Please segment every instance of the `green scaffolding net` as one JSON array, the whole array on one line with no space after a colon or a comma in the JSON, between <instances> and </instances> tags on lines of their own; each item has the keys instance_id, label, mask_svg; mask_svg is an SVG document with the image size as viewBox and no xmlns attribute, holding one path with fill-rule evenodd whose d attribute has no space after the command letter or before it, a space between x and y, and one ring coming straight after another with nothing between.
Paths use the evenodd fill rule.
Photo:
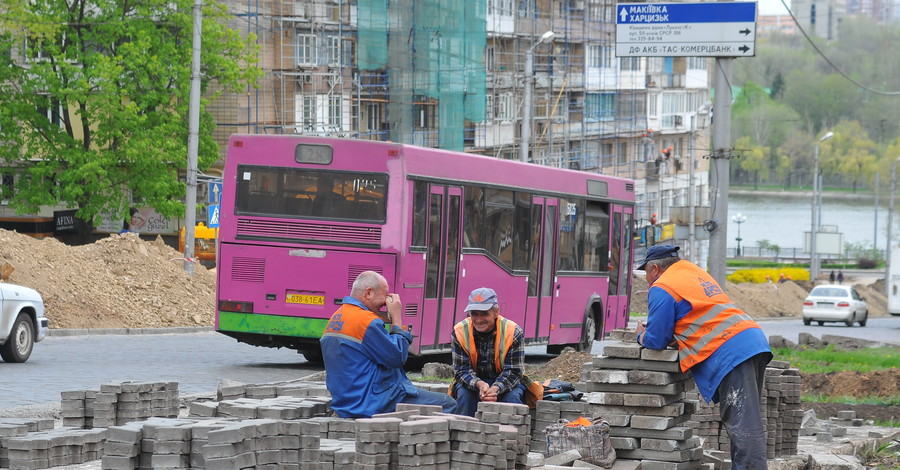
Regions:
<instances>
[{"instance_id":1,"label":"green scaffolding net","mask_svg":"<svg viewBox=\"0 0 900 470\"><path fill-rule=\"evenodd\" d=\"M389 89L387 118L391 129L391 141L422 144L453 150L464 150L466 124L484 121L486 80L483 58L486 39L486 0L358 0L358 68L367 73L385 73Z\"/></svg>"}]
</instances>

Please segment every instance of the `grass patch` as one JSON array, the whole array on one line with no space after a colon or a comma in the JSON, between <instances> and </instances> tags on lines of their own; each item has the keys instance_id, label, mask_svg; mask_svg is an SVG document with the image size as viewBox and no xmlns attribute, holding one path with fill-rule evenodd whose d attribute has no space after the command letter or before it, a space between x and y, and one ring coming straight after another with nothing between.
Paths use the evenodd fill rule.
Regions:
<instances>
[{"instance_id":1,"label":"grass patch","mask_svg":"<svg viewBox=\"0 0 900 470\"><path fill-rule=\"evenodd\" d=\"M857 405L859 404L885 406L900 406L900 396L886 397L873 397L831 396L816 394L804 394L800 395L803 402L820 403L829 403L850 404Z\"/></svg>"},{"instance_id":2,"label":"grass patch","mask_svg":"<svg viewBox=\"0 0 900 470\"><path fill-rule=\"evenodd\" d=\"M835 350L832 345L822 349L804 349L776 348L772 351L777 359L791 362L792 366L797 368L804 373L825 373L849 370L861 372L869 372L900 367L900 348L869 348L851 351L843 351Z\"/></svg>"},{"instance_id":3,"label":"grass patch","mask_svg":"<svg viewBox=\"0 0 900 470\"><path fill-rule=\"evenodd\" d=\"M730 267L739 268L785 268L792 267L805 269L809 267L809 263L781 263L770 260L762 259L728 259L726 262L726 266Z\"/></svg>"}]
</instances>

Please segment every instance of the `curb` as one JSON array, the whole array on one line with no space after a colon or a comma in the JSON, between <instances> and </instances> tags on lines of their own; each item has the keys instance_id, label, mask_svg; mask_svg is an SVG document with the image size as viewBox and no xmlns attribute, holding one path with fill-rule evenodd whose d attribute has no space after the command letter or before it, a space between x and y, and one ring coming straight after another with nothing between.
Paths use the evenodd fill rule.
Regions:
<instances>
[{"instance_id":1,"label":"curb","mask_svg":"<svg viewBox=\"0 0 900 470\"><path fill-rule=\"evenodd\" d=\"M175 327L153 328L108 328L86 329L49 329L46 336L64 337L75 336L100 335L136 335L159 334L178 334L208 332L214 331L214 327Z\"/></svg>"}]
</instances>

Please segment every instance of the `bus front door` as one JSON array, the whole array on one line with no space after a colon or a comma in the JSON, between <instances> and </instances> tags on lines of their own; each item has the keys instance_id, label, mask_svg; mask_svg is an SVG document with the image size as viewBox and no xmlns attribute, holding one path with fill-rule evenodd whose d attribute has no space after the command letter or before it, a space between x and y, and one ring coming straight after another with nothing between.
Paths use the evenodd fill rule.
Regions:
<instances>
[{"instance_id":1,"label":"bus front door","mask_svg":"<svg viewBox=\"0 0 900 470\"><path fill-rule=\"evenodd\" d=\"M431 185L429 193L429 209L426 236L427 249L425 291L420 339L421 349L450 349L452 328L456 321L461 320L464 313L456 313L466 305L456 306L458 286L458 271L460 256L460 238L462 215L462 188Z\"/></svg>"},{"instance_id":2,"label":"bus front door","mask_svg":"<svg viewBox=\"0 0 900 470\"><path fill-rule=\"evenodd\" d=\"M532 238L529 247L529 267L528 292L525 323L522 327L526 338L549 339L551 314L553 297L556 290L554 284L554 265L556 245L558 203L557 199L548 199L540 197L534 197L532 201L532 209L530 221Z\"/></svg>"}]
</instances>

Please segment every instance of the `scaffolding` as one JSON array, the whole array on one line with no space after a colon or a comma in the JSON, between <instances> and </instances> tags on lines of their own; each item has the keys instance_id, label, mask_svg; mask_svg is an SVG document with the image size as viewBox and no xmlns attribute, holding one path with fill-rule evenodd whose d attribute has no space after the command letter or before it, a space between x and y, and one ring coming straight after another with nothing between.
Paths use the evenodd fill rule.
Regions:
<instances>
[{"instance_id":1,"label":"scaffolding","mask_svg":"<svg viewBox=\"0 0 900 470\"><path fill-rule=\"evenodd\" d=\"M706 140L695 110L709 97L709 59L614 57L616 2L607 0L274 0L265 2L227 3L235 18L232 27L257 37L264 78L244 94L225 95L208 107L217 122L217 139L224 144L231 133L290 133L393 141L483 154L506 159L518 159L523 144L529 147L530 160L540 164L615 175L637 180L641 191L637 219L664 212L691 187L704 194L706 160L697 157L700 180L688 181L688 155L705 153L692 144ZM528 79L533 85L530 140L522 143L524 89ZM538 44L537 38L549 30L555 33L550 44ZM525 70L528 51L533 53L533 70Z\"/></svg>"}]
</instances>

